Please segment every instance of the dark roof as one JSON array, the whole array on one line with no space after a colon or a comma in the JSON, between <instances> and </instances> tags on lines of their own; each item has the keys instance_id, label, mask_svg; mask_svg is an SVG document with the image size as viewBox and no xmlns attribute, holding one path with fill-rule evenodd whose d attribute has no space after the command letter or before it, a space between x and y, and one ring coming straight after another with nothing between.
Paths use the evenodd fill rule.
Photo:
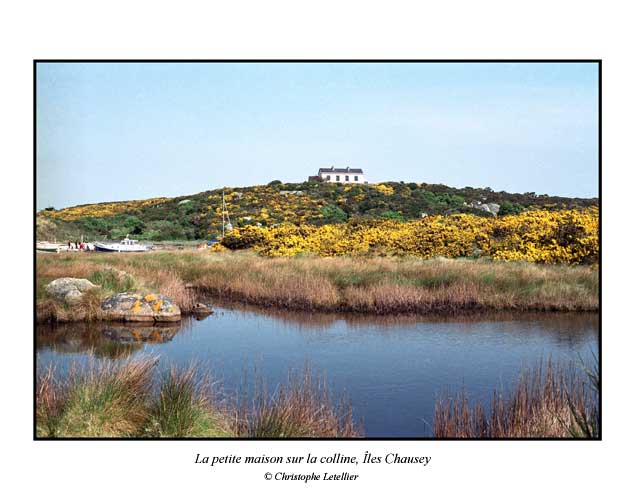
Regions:
<instances>
[{"instance_id":1,"label":"dark roof","mask_svg":"<svg viewBox=\"0 0 635 500\"><path fill-rule=\"evenodd\" d=\"M326 172L333 173L357 173L362 174L364 170L357 168L339 168L332 167L328 168L320 168L318 173Z\"/></svg>"}]
</instances>

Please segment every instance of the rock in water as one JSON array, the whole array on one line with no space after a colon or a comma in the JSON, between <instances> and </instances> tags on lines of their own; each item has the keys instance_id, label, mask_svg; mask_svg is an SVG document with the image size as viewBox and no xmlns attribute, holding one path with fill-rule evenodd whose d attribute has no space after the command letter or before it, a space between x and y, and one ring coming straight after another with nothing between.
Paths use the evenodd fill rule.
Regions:
<instances>
[{"instance_id":1,"label":"rock in water","mask_svg":"<svg viewBox=\"0 0 635 500\"><path fill-rule=\"evenodd\" d=\"M195 319L199 321L204 319L214 312L206 304L200 303L196 303L192 309Z\"/></svg>"},{"instance_id":2,"label":"rock in water","mask_svg":"<svg viewBox=\"0 0 635 500\"><path fill-rule=\"evenodd\" d=\"M193 308L192 310L195 314L199 315L207 315L212 314L212 312L210 308L205 304L201 303L196 303Z\"/></svg>"},{"instance_id":3,"label":"rock in water","mask_svg":"<svg viewBox=\"0 0 635 500\"><path fill-rule=\"evenodd\" d=\"M47 293L59 300L71 305L79 303L81 300L83 293L94 288L99 287L86 279L72 278L66 278L59 278L53 281L46 286Z\"/></svg>"},{"instance_id":4,"label":"rock in water","mask_svg":"<svg viewBox=\"0 0 635 500\"><path fill-rule=\"evenodd\" d=\"M113 295L104 300L101 305L101 309L106 313L107 319L127 321L154 322L166 322L179 321L181 318L180 308L167 296L156 294L143 295L129 292L124 292Z\"/></svg>"}]
</instances>

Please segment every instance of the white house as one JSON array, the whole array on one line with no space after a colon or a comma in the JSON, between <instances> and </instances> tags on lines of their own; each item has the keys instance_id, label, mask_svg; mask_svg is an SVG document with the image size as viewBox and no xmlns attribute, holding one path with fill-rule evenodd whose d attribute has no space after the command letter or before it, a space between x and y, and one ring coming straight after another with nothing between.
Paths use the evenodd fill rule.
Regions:
<instances>
[{"instance_id":1,"label":"white house","mask_svg":"<svg viewBox=\"0 0 635 500\"><path fill-rule=\"evenodd\" d=\"M310 177L309 180L320 180L326 182L331 182L348 184L352 183L361 184L368 183L366 180L362 169L346 167L347 168L336 168L332 166L328 168L320 168L317 176Z\"/></svg>"}]
</instances>

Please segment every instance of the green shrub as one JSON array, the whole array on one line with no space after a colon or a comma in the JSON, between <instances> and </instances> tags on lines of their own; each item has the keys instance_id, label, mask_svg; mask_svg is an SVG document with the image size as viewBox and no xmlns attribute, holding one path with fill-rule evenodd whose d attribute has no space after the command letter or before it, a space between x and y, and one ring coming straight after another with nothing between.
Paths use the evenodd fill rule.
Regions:
<instances>
[{"instance_id":1,"label":"green shrub","mask_svg":"<svg viewBox=\"0 0 635 500\"><path fill-rule=\"evenodd\" d=\"M519 204L505 201L500 204L500 208L498 214L499 216L508 215L516 215L520 213L524 210L523 206Z\"/></svg>"},{"instance_id":2,"label":"green shrub","mask_svg":"<svg viewBox=\"0 0 635 500\"><path fill-rule=\"evenodd\" d=\"M388 219L398 220L399 221L403 221L405 220L403 216L393 211L389 211L382 213L380 217Z\"/></svg>"},{"instance_id":3,"label":"green shrub","mask_svg":"<svg viewBox=\"0 0 635 500\"><path fill-rule=\"evenodd\" d=\"M347 220L348 216L341 208L335 205L326 205L320 209L320 212L324 217L323 221L326 223L332 223L343 222Z\"/></svg>"}]
</instances>

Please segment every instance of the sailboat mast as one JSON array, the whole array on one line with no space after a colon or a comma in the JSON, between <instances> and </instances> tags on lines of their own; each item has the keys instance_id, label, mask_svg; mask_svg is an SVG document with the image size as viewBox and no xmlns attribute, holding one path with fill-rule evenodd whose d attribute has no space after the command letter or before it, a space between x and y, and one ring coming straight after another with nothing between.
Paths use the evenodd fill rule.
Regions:
<instances>
[{"instance_id":1,"label":"sailboat mast","mask_svg":"<svg viewBox=\"0 0 635 500\"><path fill-rule=\"evenodd\" d=\"M225 233L225 198L224 191L223 189L222 196L222 236L224 239Z\"/></svg>"},{"instance_id":2,"label":"sailboat mast","mask_svg":"<svg viewBox=\"0 0 635 500\"><path fill-rule=\"evenodd\" d=\"M228 230L230 233L233 229L225 200L225 194L223 189L222 196L222 206L221 210L222 214L222 239L225 235L226 225Z\"/></svg>"}]
</instances>

